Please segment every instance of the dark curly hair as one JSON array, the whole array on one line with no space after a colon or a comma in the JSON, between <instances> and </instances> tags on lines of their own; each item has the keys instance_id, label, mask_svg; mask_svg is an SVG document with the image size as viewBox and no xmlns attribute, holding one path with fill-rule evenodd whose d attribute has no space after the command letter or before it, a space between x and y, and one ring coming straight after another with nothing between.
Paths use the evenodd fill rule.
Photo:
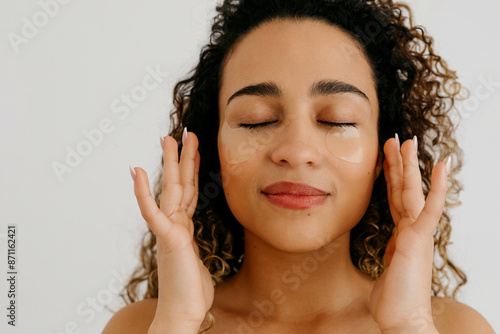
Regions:
<instances>
[{"instance_id":1,"label":"dark curly hair","mask_svg":"<svg viewBox=\"0 0 500 334\"><path fill-rule=\"evenodd\" d=\"M175 85L173 93L174 108L170 115L170 135L178 141L180 157L182 131L185 126L198 136L201 160L199 175L199 198L193 218L196 240L200 247L200 255L216 284L234 275L241 265L239 259L244 252L243 229L230 211L223 192L217 143L219 125L218 100L222 73L228 55L242 37L263 23L277 19L305 20L310 19L328 23L345 31L362 46L370 63L376 82L376 89L379 102L379 148L397 132L402 139L418 136L419 163L425 196L429 193L432 167L451 154L453 163L448 179L447 199L443 213L434 236L436 253L433 271L432 294L455 298L459 288L467 282L466 275L452 262L447 253L451 230L449 208L461 204L457 197L463 186L455 177L462 166L462 152L454 137L455 127L450 114L455 109L454 104L464 89L457 80L456 72L449 69L447 63L433 51L433 40L421 26L413 26L411 9L406 5L386 0L227 0L216 7L217 13L213 22L209 43L202 48L197 66L182 80ZM351 258L357 268L373 278L378 278L384 270L383 257L387 243L395 227L389 210L385 180L382 172L375 182L369 206L362 219L351 231ZM158 296L158 285L155 235L149 230L143 237L140 253L141 264L133 274L122 297L127 303ZM160 172L155 187L155 198L159 207L163 174ZM140 286L143 281L148 282L146 291L140 292Z\"/></svg>"}]
</instances>

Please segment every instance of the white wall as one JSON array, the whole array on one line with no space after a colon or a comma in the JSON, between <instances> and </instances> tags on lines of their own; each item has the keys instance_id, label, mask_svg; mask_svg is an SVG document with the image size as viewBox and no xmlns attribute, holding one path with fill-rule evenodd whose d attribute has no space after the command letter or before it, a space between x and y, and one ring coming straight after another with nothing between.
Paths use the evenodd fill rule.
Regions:
<instances>
[{"instance_id":1,"label":"white wall","mask_svg":"<svg viewBox=\"0 0 500 334\"><path fill-rule=\"evenodd\" d=\"M71 333L74 326L84 333L99 333L112 315L103 305L116 309L120 304L114 290L136 264L136 245L144 229L134 195L127 165L142 166L151 176L157 172L160 159L159 133L166 135L173 84L195 64L200 48L206 42L216 0L165 1L153 0L141 2L100 0L74 1L54 6L55 0L24 2L0 0L0 153L0 272L6 277L6 225L17 224L18 272L17 327L6 325L7 279L0 279L0 333ZM468 274L469 280L458 299L480 311L496 329L500 331L499 309L500 291L496 284L500 279L497 255L500 220L495 209L499 202L500 178L497 173L500 151L500 141L495 133L500 122L500 90L497 84L487 98L481 81L490 77L498 83L500 79L498 36L500 29L496 15L500 12L500 4L494 0L464 1L411 0L410 4L416 11L416 23L424 25L435 39L436 49L460 75L475 96L478 105L461 106L464 118L460 131L460 141L466 153L463 180L462 207L454 211L452 256ZM68 149L75 149L87 139L83 132L95 129L101 125L109 129L75 168L58 179L51 164L58 161L64 165ZM112 107L123 95L140 92L144 76L156 68L164 73L160 84L126 114L123 102L119 113L113 112ZM15 49L9 40L9 33L21 35L26 22L35 20L43 25L21 44ZM51 4L47 10L54 13L43 23L42 4ZM114 299L110 302L105 298L112 295Z\"/></svg>"}]
</instances>

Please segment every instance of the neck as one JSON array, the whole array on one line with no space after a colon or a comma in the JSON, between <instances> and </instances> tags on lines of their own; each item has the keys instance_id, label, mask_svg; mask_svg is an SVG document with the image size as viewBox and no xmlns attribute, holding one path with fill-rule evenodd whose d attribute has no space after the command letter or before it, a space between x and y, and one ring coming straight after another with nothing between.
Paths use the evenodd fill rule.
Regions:
<instances>
[{"instance_id":1,"label":"neck","mask_svg":"<svg viewBox=\"0 0 500 334\"><path fill-rule=\"evenodd\" d=\"M232 291L236 291L233 301L237 302L242 313L249 313L256 310L267 311L267 315L271 320L284 321L288 319L300 320L305 319L314 319L326 316L338 316L343 312L366 307L372 286L372 280L361 272L352 264L349 251L349 233L344 234L333 242L313 251L308 252L294 253L279 250L264 242L246 230L245 239L245 257L241 268L237 274L225 284Z\"/></svg>"}]
</instances>

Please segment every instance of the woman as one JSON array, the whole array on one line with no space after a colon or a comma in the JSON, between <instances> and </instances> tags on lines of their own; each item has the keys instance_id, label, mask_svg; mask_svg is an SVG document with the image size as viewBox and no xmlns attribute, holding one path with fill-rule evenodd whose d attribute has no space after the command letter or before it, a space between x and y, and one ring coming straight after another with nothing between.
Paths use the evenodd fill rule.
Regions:
<instances>
[{"instance_id":1,"label":"woman","mask_svg":"<svg viewBox=\"0 0 500 334\"><path fill-rule=\"evenodd\" d=\"M164 178L156 183L155 199L150 194L148 177L142 168L131 169L135 192L142 215L151 229L143 242L142 263L127 287L126 301L133 302L115 314L103 333L490 333L494 332L479 312L453 299L460 286L466 283L466 275L447 258L446 247L451 229L447 209L457 203L445 199L457 195L462 188L455 178L461 166L461 152L457 145L449 113L461 89L454 73L432 49L432 40L422 29L406 22L401 10L409 8L388 1L260 0L242 1L227 0L217 9L210 42L203 50L193 75L175 85L171 135L162 138ZM139 297L139 282L147 281L147 291ZM448 287L449 278L457 281L455 288Z\"/></svg>"}]
</instances>

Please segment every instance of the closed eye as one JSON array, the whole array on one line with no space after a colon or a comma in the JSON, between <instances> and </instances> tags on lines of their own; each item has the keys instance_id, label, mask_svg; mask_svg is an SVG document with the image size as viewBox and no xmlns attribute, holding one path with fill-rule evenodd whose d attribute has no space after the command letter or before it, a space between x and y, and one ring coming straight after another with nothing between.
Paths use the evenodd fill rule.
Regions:
<instances>
[{"instance_id":1,"label":"closed eye","mask_svg":"<svg viewBox=\"0 0 500 334\"><path fill-rule=\"evenodd\" d=\"M322 121L318 121L319 123L332 127L356 127L355 123L340 123L330 122Z\"/></svg>"},{"instance_id":2,"label":"closed eye","mask_svg":"<svg viewBox=\"0 0 500 334\"><path fill-rule=\"evenodd\" d=\"M355 123L340 123L321 121L317 121L320 123L327 126L332 127L356 127ZM246 128L251 129L260 127L264 127L271 124L275 123L277 121L273 121L269 122L251 124L240 124L240 126Z\"/></svg>"},{"instance_id":3,"label":"closed eye","mask_svg":"<svg viewBox=\"0 0 500 334\"><path fill-rule=\"evenodd\" d=\"M240 124L240 126L246 128L251 129L261 127L267 126L267 125L275 123L277 121L273 121L269 122L260 123L250 124Z\"/></svg>"}]
</instances>

